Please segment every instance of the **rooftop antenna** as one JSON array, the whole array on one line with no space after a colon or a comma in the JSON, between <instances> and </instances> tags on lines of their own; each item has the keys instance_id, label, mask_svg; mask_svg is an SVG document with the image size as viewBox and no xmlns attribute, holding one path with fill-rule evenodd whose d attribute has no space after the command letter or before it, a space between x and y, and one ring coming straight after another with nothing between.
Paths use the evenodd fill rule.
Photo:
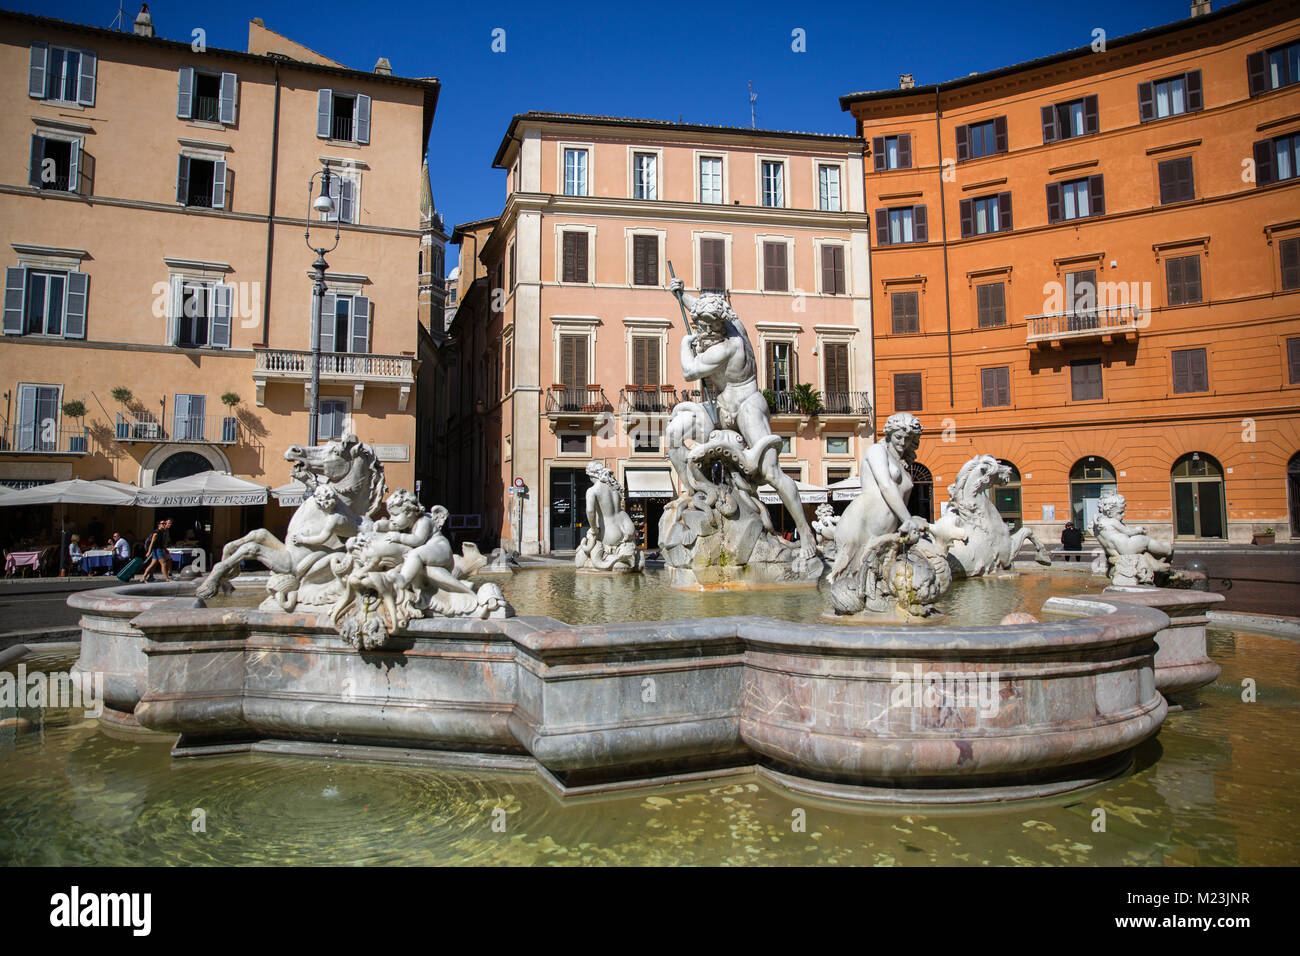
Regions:
<instances>
[{"instance_id":1,"label":"rooftop antenna","mask_svg":"<svg viewBox=\"0 0 1300 956\"><path fill-rule=\"evenodd\" d=\"M756 128L756 115L754 107L757 98L757 94L753 90L751 81L747 84L749 92L749 99L751 118L751 129Z\"/></svg>"},{"instance_id":2,"label":"rooftop antenna","mask_svg":"<svg viewBox=\"0 0 1300 956\"><path fill-rule=\"evenodd\" d=\"M124 31L125 18L125 14L120 0L117 13L114 19L111 23L109 29Z\"/></svg>"}]
</instances>

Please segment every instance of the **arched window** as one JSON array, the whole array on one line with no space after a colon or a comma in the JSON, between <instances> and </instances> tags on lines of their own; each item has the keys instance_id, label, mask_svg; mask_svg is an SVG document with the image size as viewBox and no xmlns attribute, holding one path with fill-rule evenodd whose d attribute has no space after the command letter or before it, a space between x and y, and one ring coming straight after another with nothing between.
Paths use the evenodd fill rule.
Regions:
<instances>
[{"instance_id":1,"label":"arched window","mask_svg":"<svg viewBox=\"0 0 1300 956\"><path fill-rule=\"evenodd\" d=\"M1193 452L1179 457L1171 470L1172 493L1175 533L1177 537L1226 538L1226 511L1223 469L1216 459L1202 452Z\"/></svg>"},{"instance_id":2,"label":"arched window","mask_svg":"<svg viewBox=\"0 0 1300 956\"><path fill-rule=\"evenodd\" d=\"M993 499L1000 516L1010 527L1013 532L1019 530L1023 523L1021 488L1021 476L1017 467L1008 461L999 459L999 464L1009 469L1010 477L1006 483L993 487Z\"/></svg>"},{"instance_id":3,"label":"arched window","mask_svg":"<svg viewBox=\"0 0 1300 956\"><path fill-rule=\"evenodd\" d=\"M1114 493L1117 489L1114 466L1100 456L1088 456L1075 463L1069 474L1071 518L1077 528L1087 532L1097 512L1098 502L1103 495Z\"/></svg>"},{"instance_id":4,"label":"arched window","mask_svg":"<svg viewBox=\"0 0 1300 956\"><path fill-rule=\"evenodd\" d=\"M928 521L933 521L933 475L927 467L919 463L913 462L910 467L913 486L907 502L907 507L910 514L921 517Z\"/></svg>"},{"instance_id":5,"label":"arched window","mask_svg":"<svg viewBox=\"0 0 1300 956\"><path fill-rule=\"evenodd\" d=\"M212 463L204 456L193 452L180 452L170 456L159 465L156 471L154 481L158 484L196 474L213 469Z\"/></svg>"}]
</instances>

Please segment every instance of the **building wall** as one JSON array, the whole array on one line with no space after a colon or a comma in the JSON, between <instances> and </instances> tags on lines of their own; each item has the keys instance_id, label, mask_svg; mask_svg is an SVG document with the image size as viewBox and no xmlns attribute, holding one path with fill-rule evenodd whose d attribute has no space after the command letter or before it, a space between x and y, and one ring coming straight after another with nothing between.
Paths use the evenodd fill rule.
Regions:
<instances>
[{"instance_id":1,"label":"building wall","mask_svg":"<svg viewBox=\"0 0 1300 956\"><path fill-rule=\"evenodd\" d=\"M1300 233L1300 178L1262 187L1248 177L1253 142L1299 129L1300 85L1250 96L1246 55L1300 38L1300 22L1281 4L1260 4L1217 20L1212 31L1193 20L1181 31L941 90L937 131L934 87L847 102L866 140L910 134L914 168L878 172L868 157L865 176L868 210L924 203L928 209L929 242L898 245L873 243L878 409L882 419L895 411L894 375L920 372L923 382L921 462L934 473L936 509L961 464L977 452L1005 458L1022 472L1024 520L1054 539L1070 512L1070 468L1089 455L1110 461L1132 518L1161 534L1171 533L1174 520L1170 468L1185 454L1210 455L1222 465L1230 536L1238 541L1269 525L1284 534L1288 523L1286 463L1300 448L1297 386L1287 375L1286 339L1300 335L1300 291L1282 289L1277 242ZM1139 306L1134 327L1121 333L1031 341L1033 317L1059 311L1067 273L1095 268L1101 293ZM1203 109L1143 123L1139 110L1139 84L1199 69L1203 88ZM1105 215L1052 224L1048 220L1048 184L1097 175L1104 177ZM1099 132L1044 145L1041 107L1090 95L1098 97ZM962 239L961 199L1011 192L1013 230ZM957 128L1004 115L1008 152L957 162ZM1173 256L1199 259L1203 301L1170 305L1165 261ZM1158 163L1187 156L1192 161L1195 199L1161 205ZM1193 348L1207 351L1208 390L1175 393L1171 351ZM1006 284L1006 326L979 328L975 288L997 280ZM1078 402L1072 398L1070 361L1101 359L1103 398ZM894 333L891 292L918 291L920 333ZM981 369L1009 367L1010 405L983 406Z\"/></svg>"}]
</instances>

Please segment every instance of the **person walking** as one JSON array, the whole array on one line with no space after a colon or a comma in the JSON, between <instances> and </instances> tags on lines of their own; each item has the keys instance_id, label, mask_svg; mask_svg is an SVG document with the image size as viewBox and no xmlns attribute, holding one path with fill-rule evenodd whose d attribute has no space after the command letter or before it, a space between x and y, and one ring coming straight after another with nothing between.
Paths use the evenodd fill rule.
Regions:
<instances>
[{"instance_id":1,"label":"person walking","mask_svg":"<svg viewBox=\"0 0 1300 956\"><path fill-rule=\"evenodd\" d=\"M166 521L159 521L154 531L151 535L146 545L146 554L148 558L148 562L143 569L141 578L142 582L148 582L153 568L156 562L165 582L170 580L167 573L168 554L166 548L167 535L166 530Z\"/></svg>"},{"instance_id":2,"label":"person walking","mask_svg":"<svg viewBox=\"0 0 1300 956\"><path fill-rule=\"evenodd\" d=\"M1081 557L1079 553L1082 549L1083 535L1081 531L1073 525L1073 521L1068 521L1060 537L1062 548L1068 552L1065 556L1065 561L1078 561Z\"/></svg>"}]
</instances>

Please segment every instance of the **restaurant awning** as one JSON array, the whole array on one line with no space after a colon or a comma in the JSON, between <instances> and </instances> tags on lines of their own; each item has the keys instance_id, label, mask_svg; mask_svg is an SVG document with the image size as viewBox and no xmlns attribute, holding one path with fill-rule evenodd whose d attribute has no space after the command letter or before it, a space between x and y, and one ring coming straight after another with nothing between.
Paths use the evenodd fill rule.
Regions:
<instances>
[{"instance_id":1,"label":"restaurant awning","mask_svg":"<svg viewBox=\"0 0 1300 956\"><path fill-rule=\"evenodd\" d=\"M826 503L827 499L827 488L796 481L801 503L808 504ZM772 504L780 503L780 498L773 486L765 484L759 487L757 491L760 499L763 503Z\"/></svg>"},{"instance_id":2,"label":"restaurant awning","mask_svg":"<svg viewBox=\"0 0 1300 956\"><path fill-rule=\"evenodd\" d=\"M853 500L861 494L861 476L854 476L831 484L828 487L834 501L846 501Z\"/></svg>"},{"instance_id":3,"label":"restaurant awning","mask_svg":"<svg viewBox=\"0 0 1300 956\"><path fill-rule=\"evenodd\" d=\"M624 472L627 498L672 498L677 495L668 469L647 470L628 470Z\"/></svg>"},{"instance_id":4,"label":"restaurant awning","mask_svg":"<svg viewBox=\"0 0 1300 956\"><path fill-rule=\"evenodd\" d=\"M75 478L12 491L0 497L0 506L6 507L43 505L84 504L117 506L134 504L134 488L107 481L92 481Z\"/></svg>"},{"instance_id":5,"label":"restaurant awning","mask_svg":"<svg viewBox=\"0 0 1300 956\"><path fill-rule=\"evenodd\" d=\"M136 497L136 504L143 507L242 506L266 504L267 500L267 486L226 474L210 470L170 481L139 491Z\"/></svg>"},{"instance_id":6,"label":"restaurant awning","mask_svg":"<svg viewBox=\"0 0 1300 956\"><path fill-rule=\"evenodd\" d=\"M271 489L271 494L281 507L296 507L302 504L308 494L308 490L302 482L295 480L289 482Z\"/></svg>"}]
</instances>

